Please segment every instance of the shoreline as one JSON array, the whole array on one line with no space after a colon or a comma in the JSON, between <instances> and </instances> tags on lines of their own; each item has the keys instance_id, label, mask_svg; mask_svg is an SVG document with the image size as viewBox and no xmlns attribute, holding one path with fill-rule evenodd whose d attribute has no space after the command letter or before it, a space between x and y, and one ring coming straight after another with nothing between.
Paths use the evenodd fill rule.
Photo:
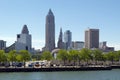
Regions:
<instances>
[{"instance_id":1,"label":"shoreline","mask_svg":"<svg viewBox=\"0 0 120 80\"><path fill-rule=\"evenodd\" d=\"M49 67L35 68L27 68L29 67L25 68L17 68L19 67L15 68L0 68L0 72L55 72L68 71L100 71L104 70L102 71L107 70L118 69L119 68L120 70L120 66L100 66L96 67L98 66L92 67L76 67L72 66L74 67Z\"/></svg>"}]
</instances>

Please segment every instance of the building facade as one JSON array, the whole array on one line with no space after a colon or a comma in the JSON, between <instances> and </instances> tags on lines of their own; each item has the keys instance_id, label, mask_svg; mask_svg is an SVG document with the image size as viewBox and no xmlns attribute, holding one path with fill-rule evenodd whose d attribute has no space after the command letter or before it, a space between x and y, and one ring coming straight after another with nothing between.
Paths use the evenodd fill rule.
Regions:
<instances>
[{"instance_id":1,"label":"building facade","mask_svg":"<svg viewBox=\"0 0 120 80\"><path fill-rule=\"evenodd\" d=\"M94 48L99 48L99 29L89 29L85 31L85 48L91 49Z\"/></svg>"},{"instance_id":2,"label":"building facade","mask_svg":"<svg viewBox=\"0 0 120 80\"><path fill-rule=\"evenodd\" d=\"M67 30L64 34L64 39L65 49L67 50L72 49L72 32L71 34L70 30Z\"/></svg>"},{"instance_id":3,"label":"building facade","mask_svg":"<svg viewBox=\"0 0 120 80\"><path fill-rule=\"evenodd\" d=\"M15 43L15 49L16 51L23 50L28 50L30 53L32 49L31 36L29 33L27 26L28 25L24 25L22 30L21 34L17 34L17 41Z\"/></svg>"},{"instance_id":4,"label":"building facade","mask_svg":"<svg viewBox=\"0 0 120 80\"><path fill-rule=\"evenodd\" d=\"M50 9L46 17L45 31L45 50L48 51L53 51L51 50L55 49L55 20L53 12L50 10L52 9Z\"/></svg>"},{"instance_id":5,"label":"building facade","mask_svg":"<svg viewBox=\"0 0 120 80\"><path fill-rule=\"evenodd\" d=\"M82 50L80 49L84 48L84 42L82 41L74 41L76 42L72 42L72 49L77 50Z\"/></svg>"},{"instance_id":6,"label":"building facade","mask_svg":"<svg viewBox=\"0 0 120 80\"><path fill-rule=\"evenodd\" d=\"M0 40L0 50L4 50L6 47L6 41L2 40Z\"/></svg>"}]
</instances>

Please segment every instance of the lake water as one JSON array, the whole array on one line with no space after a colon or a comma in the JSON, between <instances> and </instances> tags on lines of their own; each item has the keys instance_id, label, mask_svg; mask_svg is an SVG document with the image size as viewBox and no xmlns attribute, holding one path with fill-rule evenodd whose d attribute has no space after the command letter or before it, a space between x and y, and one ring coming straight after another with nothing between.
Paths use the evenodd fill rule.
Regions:
<instances>
[{"instance_id":1,"label":"lake water","mask_svg":"<svg viewBox=\"0 0 120 80\"><path fill-rule=\"evenodd\" d=\"M75 72L77 71L73 72L75 71L67 72L19 72L15 73L17 72L4 73L0 73L0 80L120 80L120 69L113 69L115 70L107 71L79 71Z\"/></svg>"}]
</instances>

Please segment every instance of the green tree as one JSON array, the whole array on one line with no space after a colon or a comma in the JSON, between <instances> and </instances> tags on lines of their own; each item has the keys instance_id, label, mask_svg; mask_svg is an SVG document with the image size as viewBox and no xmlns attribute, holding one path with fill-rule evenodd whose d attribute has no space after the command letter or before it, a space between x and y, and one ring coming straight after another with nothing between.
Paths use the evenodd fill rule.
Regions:
<instances>
[{"instance_id":1,"label":"green tree","mask_svg":"<svg viewBox=\"0 0 120 80\"><path fill-rule=\"evenodd\" d=\"M80 51L81 58L84 62L85 60L88 64L88 60L92 59L91 52L91 50L84 48L81 50Z\"/></svg>"},{"instance_id":2,"label":"green tree","mask_svg":"<svg viewBox=\"0 0 120 80\"><path fill-rule=\"evenodd\" d=\"M65 61L68 60L68 52L65 50L59 50L58 54L57 55L57 59L62 60L64 63L65 66Z\"/></svg>"},{"instance_id":3,"label":"green tree","mask_svg":"<svg viewBox=\"0 0 120 80\"><path fill-rule=\"evenodd\" d=\"M111 52L108 52L107 55L107 59L113 63L113 62L115 59L115 54L112 50Z\"/></svg>"},{"instance_id":4,"label":"green tree","mask_svg":"<svg viewBox=\"0 0 120 80\"><path fill-rule=\"evenodd\" d=\"M22 55L21 54L17 54L16 57L16 61L18 62L22 62L23 60Z\"/></svg>"},{"instance_id":5,"label":"green tree","mask_svg":"<svg viewBox=\"0 0 120 80\"><path fill-rule=\"evenodd\" d=\"M52 54L48 51L46 51L42 53L41 58L43 60L48 60L49 61L53 59L53 58Z\"/></svg>"},{"instance_id":6,"label":"green tree","mask_svg":"<svg viewBox=\"0 0 120 80\"><path fill-rule=\"evenodd\" d=\"M21 61L22 59L24 63L24 68L26 64L26 60L27 61L31 60L31 56L29 52L26 50L20 50L20 52L19 52L22 57ZM20 57L20 56L19 55L19 57Z\"/></svg>"},{"instance_id":7,"label":"green tree","mask_svg":"<svg viewBox=\"0 0 120 80\"><path fill-rule=\"evenodd\" d=\"M120 64L120 49L118 52L117 50L117 56Z\"/></svg>"},{"instance_id":8,"label":"green tree","mask_svg":"<svg viewBox=\"0 0 120 80\"><path fill-rule=\"evenodd\" d=\"M4 51L5 50L0 50L0 63L3 62L7 61L7 57Z\"/></svg>"},{"instance_id":9,"label":"green tree","mask_svg":"<svg viewBox=\"0 0 120 80\"><path fill-rule=\"evenodd\" d=\"M13 50L9 52L7 56L8 56L8 60L13 63L14 62L16 62L16 50Z\"/></svg>"},{"instance_id":10,"label":"green tree","mask_svg":"<svg viewBox=\"0 0 120 80\"><path fill-rule=\"evenodd\" d=\"M74 61L74 65L75 67L75 62L79 59L78 55L78 51L76 50L70 50L69 53L70 60L73 60Z\"/></svg>"},{"instance_id":11,"label":"green tree","mask_svg":"<svg viewBox=\"0 0 120 80\"><path fill-rule=\"evenodd\" d=\"M102 51L101 51L97 49L96 49L92 51L93 53L93 58L97 61L102 61L103 58Z\"/></svg>"}]
</instances>

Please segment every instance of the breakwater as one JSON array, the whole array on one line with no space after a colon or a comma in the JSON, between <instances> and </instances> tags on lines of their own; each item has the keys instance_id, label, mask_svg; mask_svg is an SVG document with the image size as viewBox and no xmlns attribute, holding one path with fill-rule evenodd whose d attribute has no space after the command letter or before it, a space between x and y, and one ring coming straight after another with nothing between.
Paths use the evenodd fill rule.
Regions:
<instances>
[{"instance_id":1,"label":"breakwater","mask_svg":"<svg viewBox=\"0 0 120 80\"><path fill-rule=\"evenodd\" d=\"M108 67L56 67L42 68L0 68L0 72L49 72L62 71L91 71L104 70L112 70L112 67L110 66L106 66Z\"/></svg>"}]
</instances>

